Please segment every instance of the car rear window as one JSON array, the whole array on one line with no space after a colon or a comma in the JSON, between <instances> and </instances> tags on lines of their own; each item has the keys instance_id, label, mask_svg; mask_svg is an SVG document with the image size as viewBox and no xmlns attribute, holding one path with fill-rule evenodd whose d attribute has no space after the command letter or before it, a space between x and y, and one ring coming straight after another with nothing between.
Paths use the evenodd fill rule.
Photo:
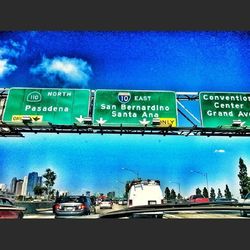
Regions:
<instances>
[{"instance_id":1,"label":"car rear window","mask_svg":"<svg viewBox=\"0 0 250 250\"><path fill-rule=\"evenodd\" d=\"M65 196L67 197L62 197L57 199L57 203L61 203L72 202L76 202L78 203L85 202L85 198L81 196L77 197Z\"/></svg>"}]
</instances>

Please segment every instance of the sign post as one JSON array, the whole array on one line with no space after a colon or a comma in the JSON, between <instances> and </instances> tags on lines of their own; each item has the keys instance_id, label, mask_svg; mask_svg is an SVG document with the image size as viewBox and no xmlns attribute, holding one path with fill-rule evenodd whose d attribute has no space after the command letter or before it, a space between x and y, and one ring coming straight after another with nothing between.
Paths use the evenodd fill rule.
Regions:
<instances>
[{"instance_id":1,"label":"sign post","mask_svg":"<svg viewBox=\"0 0 250 250\"><path fill-rule=\"evenodd\" d=\"M144 126L150 127L154 126L169 127L177 127L177 116L176 95L174 92L162 91L140 91L132 90L134 91L126 90L96 90L95 97L93 115L93 125L122 126Z\"/></svg>"},{"instance_id":2,"label":"sign post","mask_svg":"<svg viewBox=\"0 0 250 250\"><path fill-rule=\"evenodd\" d=\"M199 95L202 123L203 127L229 127L240 126L238 127L246 126L250 126L250 93L233 93L219 92L215 93L209 92L201 92Z\"/></svg>"},{"instance_id":3,"label":"sign post","mask_svg":"<svg viewBox=\"0 0 250 250\"><path fill-rule=\"evenodd\" d=\"M89 108L90 90L62 89L37 89L29 88L25 89L19 88L11 88L8 95L6 105L3 116L3 122L13 125L28 122L32 125L46 125L49 123L56 125L64 125L83 124L84 117L87 117L89 113Z\"/></svg>"},{"instance_id":4,"label":"sign post","mask_svg":"<svg viewBox=\"0 0 250 250\"><path fill-rule=\"evenodd\" d=\"M2 118L3 108L5 99L4 101L4 99L0 97L0 119Z\"/></svg>"}]
</instances>

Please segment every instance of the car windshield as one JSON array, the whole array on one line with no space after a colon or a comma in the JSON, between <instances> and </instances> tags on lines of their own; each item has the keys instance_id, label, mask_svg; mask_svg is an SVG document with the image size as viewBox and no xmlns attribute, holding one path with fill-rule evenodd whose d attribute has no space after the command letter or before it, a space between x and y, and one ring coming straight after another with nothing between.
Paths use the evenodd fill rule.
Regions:
<instances>
[{"instance_id":1,"label":"car windshield","mask_svg":"<svg viewBox=\"0 0 250 250\"><path fill-rule=\"evenodd\" d=\"M231 210L234 206L245 215L250 214L250 54L250 31L244 30L122 30L118 31L110 30L48 30L0 31L0 197L7 198L14 203L13 211L23 206L28 210L24 213L44 216L54 216L59 213L70 214L92 209L97 215L138 207L146 206L149 210L158 205L180 206L193 209L203 205L228 206ZM166 10L162 8L163 16L167 17ZM215 200L220 197L227 197L227 200ZM191 216L201 215L192 211ZM108 16L110 24L112 16ZM130 238L129 231L126 236ZM238 199L233 201L231 197Z\"/></svg>"}]
</instances>

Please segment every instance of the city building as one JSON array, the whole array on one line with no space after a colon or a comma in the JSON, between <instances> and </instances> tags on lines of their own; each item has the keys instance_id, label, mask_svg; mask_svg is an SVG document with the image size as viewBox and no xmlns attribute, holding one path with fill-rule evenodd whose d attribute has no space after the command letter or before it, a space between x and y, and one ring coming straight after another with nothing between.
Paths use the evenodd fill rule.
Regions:
<instances>
[{"instance_id":1,"label":"city building","mask_svg":"<svg viewBox=\"0 0 250 250\"><path fill-rule=\"evenodd\" d=\"M10 186L10 193L15 193L16 191L16 186L17 178L16 177L12 178L12 180Z\"/></svg>"},{"instance_id":2,"label":"city building","mask_svg":"<svg viewBox=\"0 0 250 250\"><path fill-rule=\"evenodd\" d=\"M36 172L32 172L28 174L27 190L27 195L29 196L33 196L34 194L34 187L37 186L38 182L38 173Z\"/></svg>"},{"instance_id":3,"label":"city building","mask_svg":"<svg viewBox=\"0 0 250 250\"><path fill-rule=\"evenodd\" d=\"M42 179L43 177L42 176L38 176L37 183L38 186L42 186L43 182Z\"/></svg>"},{"instance_id":4,"label":"city building","mask_svg":"<svg viewBox=\"0 0 250 250\"><path fill-rule=\"evenodd\" d=\"M16 191L15 192L16 196L22 195L22 190L23 180L19 179L18 181L17 179L16 186Z\"/></svg>"},{"instance_id":5,"label":"city building","mask_svg":"<svg viewBox=\"0 0 250 250\"><path fill-rule=\"evenodd\" d=\"M0 191L5 192L7 191L7 185L2 183L0 183Z\"/></svg>"},{"instance_id":6,"label":"city building","mask_svg":"<svg viewBox=\"0 0 250 250\"><path fill-rule=\"evenodd\" d=\"M24 196L28 195L27 194L27 188L28 180L28 176L24 176L23 182L21 195Z\"/></svg>"}]
</instances>

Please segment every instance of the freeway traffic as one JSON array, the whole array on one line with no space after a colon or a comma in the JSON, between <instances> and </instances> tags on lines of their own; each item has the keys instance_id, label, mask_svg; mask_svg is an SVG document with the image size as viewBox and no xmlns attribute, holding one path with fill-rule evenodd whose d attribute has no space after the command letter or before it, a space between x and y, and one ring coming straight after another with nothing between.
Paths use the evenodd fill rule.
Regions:
<instances>
[{"instance_id":1,"label":"freeway traffic","mask_svg":"<svg viewBox=\"0 0 250 250\"><path fill-rule=\"evenodd\" d=\"M197 210L190 208L185 208L190 210L185 210L180 208L176 208L176 211L162 211L162 219L249 219L250 216L244 217L240 216L240 211L234 207L228 208L228 210L222 210L218 207L211 210L204 210L203 211L204 207ZM113 209L102 209L98 206L96 206L96 214L91 213L90 215L76 216L66 216L58 217L64 219L64 218L71 219L93 219L104 218L110 214L119 214L121 215L114 218L128 218L127 216L122 216L123 212L126 215L126 206L117 204L113 204ZM52 209L43 209L45 210L40 210L35 214L25 214L23 219L53 219L58 218L53 214ZM140 210L137 210L138 214ZM138 218L137 216L133 218Z\"/></svg>"},{"instance_id":2,"label":"freeway traffic","mask_svg":"<svg viewBox=\"0 0 250 250\"><path fill-rule=\"evenodd\" d=\"M96 212L95 214L91 213L90 215L76 216L64 216L56 217L52 210L52 208L50 209L38 209L36 214L25 214L23 218L24 219L49 219L60 218L79 219L96 219L100 217L100 215L103 215L111 211L116 211L124 209L125 206L123 205L113 204L112 210L110 209L100 209L100 207L98 206L96 206Z\"/></svg>"}]
</instances>

